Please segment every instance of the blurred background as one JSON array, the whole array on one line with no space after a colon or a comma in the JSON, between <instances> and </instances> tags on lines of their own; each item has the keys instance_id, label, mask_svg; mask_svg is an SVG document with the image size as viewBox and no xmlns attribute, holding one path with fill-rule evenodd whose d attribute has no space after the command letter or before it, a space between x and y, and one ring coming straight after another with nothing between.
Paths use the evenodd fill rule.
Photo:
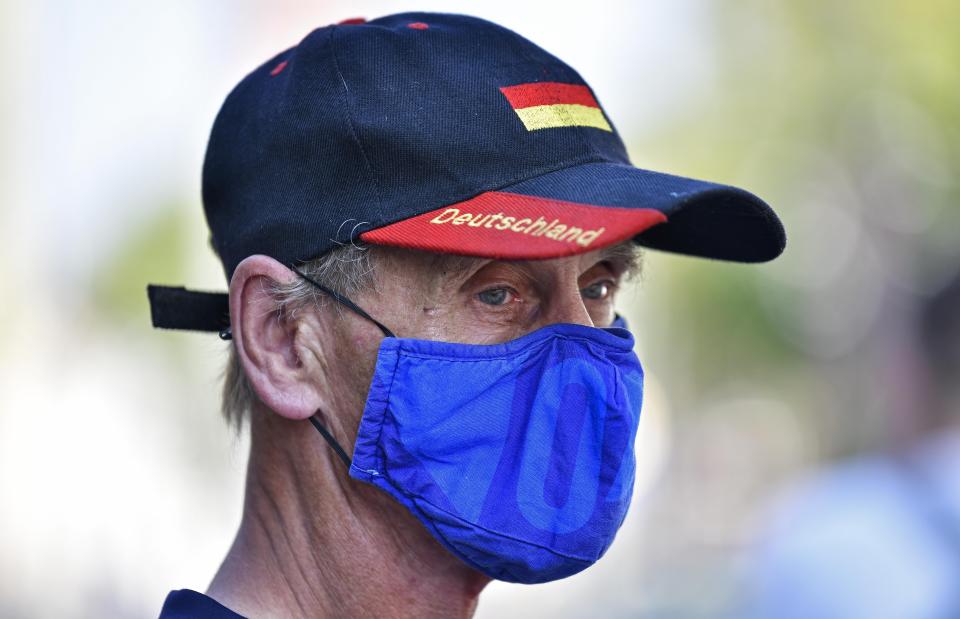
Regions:
<instances>
[{"instance_id":1,"label":"blurred background","mask_svg":"<svg viewBox=\"0 0 960 619\"><path fill-rule=\"evenodd\" d=\"M155 617L170 588L206 589L239 524L247 439L228 430L217 412L226 345L213 336L151 331L144 286L149 282L224 290L222 271L207 244L198 188L207 135L224 96L247 72L317 27L348 18L417 9L472 13L509 26L561 57L585 76L623 135L636 166L744 186L775 206L788 229L788 251L767 266L735 265L648 252L643 279L622 296L622 309L637 334L648 383L638 449L640 465L632 512L609 554L590 570L561 582L531 587L494 583L482 597L478 617L959 617L948 592L960 591L960 463L960 411L945 393L960 380L945 360L954 353L960 304L931 306L960 270L960 36L960 4L946 0L825 2L740 0L562 3L390 1L72 2L0 2L0 481L0 617ZM872 595L886 611L858 615L858 604Z\"/></svg>"}]
</instances>

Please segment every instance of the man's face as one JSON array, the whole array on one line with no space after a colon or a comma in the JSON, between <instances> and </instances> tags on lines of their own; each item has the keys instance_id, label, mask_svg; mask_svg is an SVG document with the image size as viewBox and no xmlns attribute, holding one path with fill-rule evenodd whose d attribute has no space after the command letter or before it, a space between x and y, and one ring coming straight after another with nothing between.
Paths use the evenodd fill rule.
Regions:
<instances>
[{"instance_id":1,"label":"man's face","mask_svg":"<svg viewBox=\"0 0 960 619\"><path fill-rule=\"evenodd\" d=\"M353 296L354 301L376 319L391 329L398 337L476 344L498 343L514 339L551 323L572 323L601 327L609 326L614 318L614 301L619 288L638 265L638 254L631 242L571 257L531 261L505 261L458 257L390 248L375 248L376 282L371 288ZM382 335L373 324L331 303L327 310L341 313L331 333L314 335L328 341L310 343L324 347L323 357L337 361L329 367L325 383L342 414L356 415L346 426L356 428L363 410Z\"/></svg>"}]
</instances>

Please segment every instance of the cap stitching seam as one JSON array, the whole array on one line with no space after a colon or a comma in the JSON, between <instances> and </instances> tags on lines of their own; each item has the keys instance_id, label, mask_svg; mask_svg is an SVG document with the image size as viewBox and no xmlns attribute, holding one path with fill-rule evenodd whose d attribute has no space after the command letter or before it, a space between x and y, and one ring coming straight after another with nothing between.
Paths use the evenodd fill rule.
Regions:
<instances>
[{"instance_id":1,"label":"cap stitching seam","mask_svg":"<svg viewBox=\"0 0 960 619\"><path fill-rule=\"evenodd\" d=\"M379 184L373 170L372 165L368 156L359 137L359 132L356 127L351 112L352 111L349 88L343 75L340 69L333 36L337 26L332 26L330 32L329 39L332 59L335 71L343 86L346 116L347 122L350 129L351 136L355 142L363 158L364 164L374 190L375 196L379 207L383 210L383 202Z\"/></svg>"}]
</instances>

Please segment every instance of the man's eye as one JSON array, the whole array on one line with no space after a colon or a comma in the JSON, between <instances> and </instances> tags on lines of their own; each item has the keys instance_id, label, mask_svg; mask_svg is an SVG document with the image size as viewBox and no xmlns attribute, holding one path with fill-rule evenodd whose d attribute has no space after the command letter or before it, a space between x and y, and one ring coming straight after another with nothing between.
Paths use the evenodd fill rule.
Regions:
<instances>
[{"instance_id":1,"label":"man's eye","mask_svg":"<svg viewBox=\"0 0 960 619\"><path fill-rule=\"evenodd\" d=\"M581 289L581 293L584 298L592 300L603 300L609 297L613 287L610 281L605 280L603 281L597 282L585 288Z\"/></svg>"},{"instance_id":2,"label":"man's eye","mask_svg":"<svg viewBox=\"0 0 960 619\"><path fill-rule=\"evenodd\" d=\"M504 305L511 298L511 291L507 288L493 288L478 293L477 298L483 303L488 305L497 306Z\"/></svg>"}]
</instances>

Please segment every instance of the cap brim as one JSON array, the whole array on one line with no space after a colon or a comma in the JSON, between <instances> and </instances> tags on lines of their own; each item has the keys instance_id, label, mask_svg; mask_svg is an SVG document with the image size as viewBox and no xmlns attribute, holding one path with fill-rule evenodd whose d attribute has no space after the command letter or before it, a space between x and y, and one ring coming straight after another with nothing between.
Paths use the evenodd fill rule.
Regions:
<instances>
[{"instance_id":1,"label":"cap brim","mask_svg":"<svg viewBox=\"0 0 960 619\"><path fill-rule=\"evenodd\" d=\"M747 191L729 186L639 169L628 165L612 163L589 163L557 170L360 234L361 241L435 252L502 259L544 259L583 253L632 239L649 248L703 257L740 262L767 262L781 254L785 246L784 228L775 213L765 202Z\"/></svg>"}]
</instances>

